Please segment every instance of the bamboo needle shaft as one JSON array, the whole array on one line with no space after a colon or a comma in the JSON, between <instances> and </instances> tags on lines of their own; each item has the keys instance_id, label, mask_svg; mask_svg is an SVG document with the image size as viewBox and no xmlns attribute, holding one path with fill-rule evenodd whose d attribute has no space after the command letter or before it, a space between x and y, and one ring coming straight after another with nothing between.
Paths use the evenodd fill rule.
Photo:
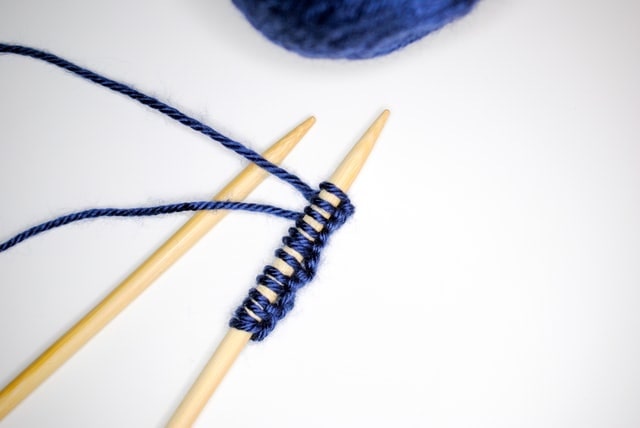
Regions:
<instances>
[{"instance_id":1,"label":"bamboo needle shaft","mask_svg":"<svg viewBox=\"0 0 640 428\"><path fill-rule=\"evenodd\" d=\"M5 416L106 325L202 237L226 216L226 211L209 211L197 213L104 299L33 362L0 392L0 421ZM252 163L247 167L215 196L214 200L243 200L267 177L267 173ZM274 163L280 163L298 143L316 120L312 117L303 122L263 153L264 157Z\"/></svg>"},{"instance_id":2,"label":"bamboo needle shaft","mask_svg":"<svg viewBox=\"0 0 640 428\"><path fill-rule=\"evenodd\" d=\"M172 428L190 427L194 422L234 362L251 338L251 333L230 328L214 353L169 421L167 427ZM367 159L380 134L389 115L389 111L385 110L374 122L346 156L328 181L332 183L344 191L348 191ZM290 267L277 259L273 266L287 274L291 275L283 270Z\"/></svg>"}]
</instances>

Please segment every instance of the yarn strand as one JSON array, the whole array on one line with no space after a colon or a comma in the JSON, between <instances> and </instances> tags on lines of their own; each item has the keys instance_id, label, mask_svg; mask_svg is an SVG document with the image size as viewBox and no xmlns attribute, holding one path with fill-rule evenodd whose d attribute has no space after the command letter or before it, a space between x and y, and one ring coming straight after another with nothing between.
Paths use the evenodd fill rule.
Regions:
<instances>
[{"instance_id":1,"label":"yarn strand","mask_svg":"<svg viewBox=\"0 0 640 428\"><path fill-rule=\"evenodd\" d=\"M346 194L335 185L328 182L321 183L318 190L314 190L294 175L268 161L255 152L174 108L154 98L125 85L78 66L52 54L31 48L0 43L0 53L12 53L40 59L135 100L215 140L298 189L310 203L303 211L299 213L270 205L228 201L199 201L134 208L94 208L65 215L29 228L0 244L0 253L40 233L68 224L83 220L104 217L125 217L150 216L188 211L217 210L239 210L269 214L295 221L295 227L289 228L289 234L283 238L284 247L276 251L275 255L294 271L287 276L270 264L257 279L257 285L249 291L248 296L237 309L230 321L231 327L251 333L253 341L261 341L272 331L277 323L293 308L297 291L311 281L316 273L321 253L329 238L354 213L354 208ZM272 303L257 287L264 287L279 297ZM326 192L338 201L336 206L321 197L321 192ZM286 246L299 255L300 259L285 251ZM306 218L312 219L320 228L313 228Z\"/></svg>"},{"instance_id":2,"label":"yarn strand","mask_svg":"<svg viewBox=\"0 0 640 428\"><path fill-rule=\"evenodd\" d=\"M18 234L4 242L0 243L0 253L5 251L18 244L43 232L83 220L105 217L130 217L153 216L193 211L216 210L229 210L253 212L271 215L291 220L296 220L300 214L296 212L265 204L261 204L226 201L193 201L147 207L125 208L93 208L61 216L32 227Z\"/></svg>"},{"instance_id":3,"label":"yarn strand","mask_svg":"<svg viewBox=\"0 0 640 428\"><path fill-rule=\"evenodd\" d=\"M41 60L68 71L78 76L130 98L161 113L170 118L210 138L259 166L266 171L293 186L309 201L315 191L307 184L295 175L265 159L261 155L238 142L222 134L206 124L155 98L145 94L127 85L108 78L55 55L30 47L0 43L0 53L16 54Z\"/></svg>"}]
</instances>

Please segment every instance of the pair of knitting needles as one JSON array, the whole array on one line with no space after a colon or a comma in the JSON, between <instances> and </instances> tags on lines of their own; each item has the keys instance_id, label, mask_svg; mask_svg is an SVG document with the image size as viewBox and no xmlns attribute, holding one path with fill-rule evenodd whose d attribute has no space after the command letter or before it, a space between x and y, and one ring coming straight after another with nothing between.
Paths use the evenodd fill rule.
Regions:
<instances>
[{"instance_id":1,"label":"pair of knitting needles","mask_svg":"<svg viewBox=\"0 0 640 428\"><path fill-rule=\"evenodd\" d=\"M220 210L198 212L104 299L46 350L0 392L0 421L105 326L202 237L224 218L228 212ZM234 362L251 337L251 333L230 328L228 332L168 423L169 427L191 426ZM363 166L385 124L389 111L385 110L373 123L340 164L328 181L332 183L345 192L349 189ZM268 175L258 166L250 164L215 196L213 200L244 200ZM316 121L312 116L303 122L263 153L263 157L276 164L281 163ZM277 258L273 266L288 276L288 265Z\"/></svg>"}]
</instances>

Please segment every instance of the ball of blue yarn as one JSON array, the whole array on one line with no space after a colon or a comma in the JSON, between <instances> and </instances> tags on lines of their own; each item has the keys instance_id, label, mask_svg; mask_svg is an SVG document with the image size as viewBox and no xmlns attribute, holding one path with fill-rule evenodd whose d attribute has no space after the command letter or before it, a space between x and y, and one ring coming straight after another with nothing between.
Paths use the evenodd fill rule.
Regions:
<instances>
[{"instance_id":1,"label":"ball of blue yarn","mask_svg":"<svg viewBox=\"0 0 640 428\"><path fill-rule=\"evenodd\" d=\"M327 0L233 0L234 4L244 13L250 23L270 40L287 49L307 57L363 59L384 55L407 45L442 27L452 21L468 13L478 0Z\"/></svg>"}]
</instances>

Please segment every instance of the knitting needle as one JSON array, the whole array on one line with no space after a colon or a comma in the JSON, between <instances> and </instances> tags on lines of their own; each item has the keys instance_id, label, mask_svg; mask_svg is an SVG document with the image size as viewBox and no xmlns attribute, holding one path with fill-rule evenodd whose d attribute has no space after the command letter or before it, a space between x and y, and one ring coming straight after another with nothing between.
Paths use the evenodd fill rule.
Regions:
<instances>
[{"instance_id":1,"label":"knitting needle","mask_svg":"<svg viewBox=\"0 0 640 428\"><path fill-rule=\"evenodd\" d=\"M240 353L252 337L252 333L230 328L214 353L169 421L167 427L169 428L188 427L192 425ZM366 161L389 115L389 111L385 110L374 122L347 155L328 181L332 183L345 192L349 189ZM292 274L291 267L281 260L277 258L272 265L286 275ZM334 196L326 192L322 191L319 196L335 205L339 202ZM278 296L264 292L263 294L273 302Z\"/></svg>"},{"instance_id":2,"label":"knitting needle","mask_svg":"<svg viewBox=\"0 0 640 428\"><path fill-rule=\"evenodd\" d=\"M5 416L76 352L105 326L202 237L227 215L227 211L214 211L198 212L104 299L35 360L0 392L0 421ZM215 196L214 200L228 200L241 201L269 175L258 166L252 164L247 167ZM265 158L276 164L282 162L315 122L315 118L311 117L303 122L263 153Z\"/></svg>"}]
</instances>

